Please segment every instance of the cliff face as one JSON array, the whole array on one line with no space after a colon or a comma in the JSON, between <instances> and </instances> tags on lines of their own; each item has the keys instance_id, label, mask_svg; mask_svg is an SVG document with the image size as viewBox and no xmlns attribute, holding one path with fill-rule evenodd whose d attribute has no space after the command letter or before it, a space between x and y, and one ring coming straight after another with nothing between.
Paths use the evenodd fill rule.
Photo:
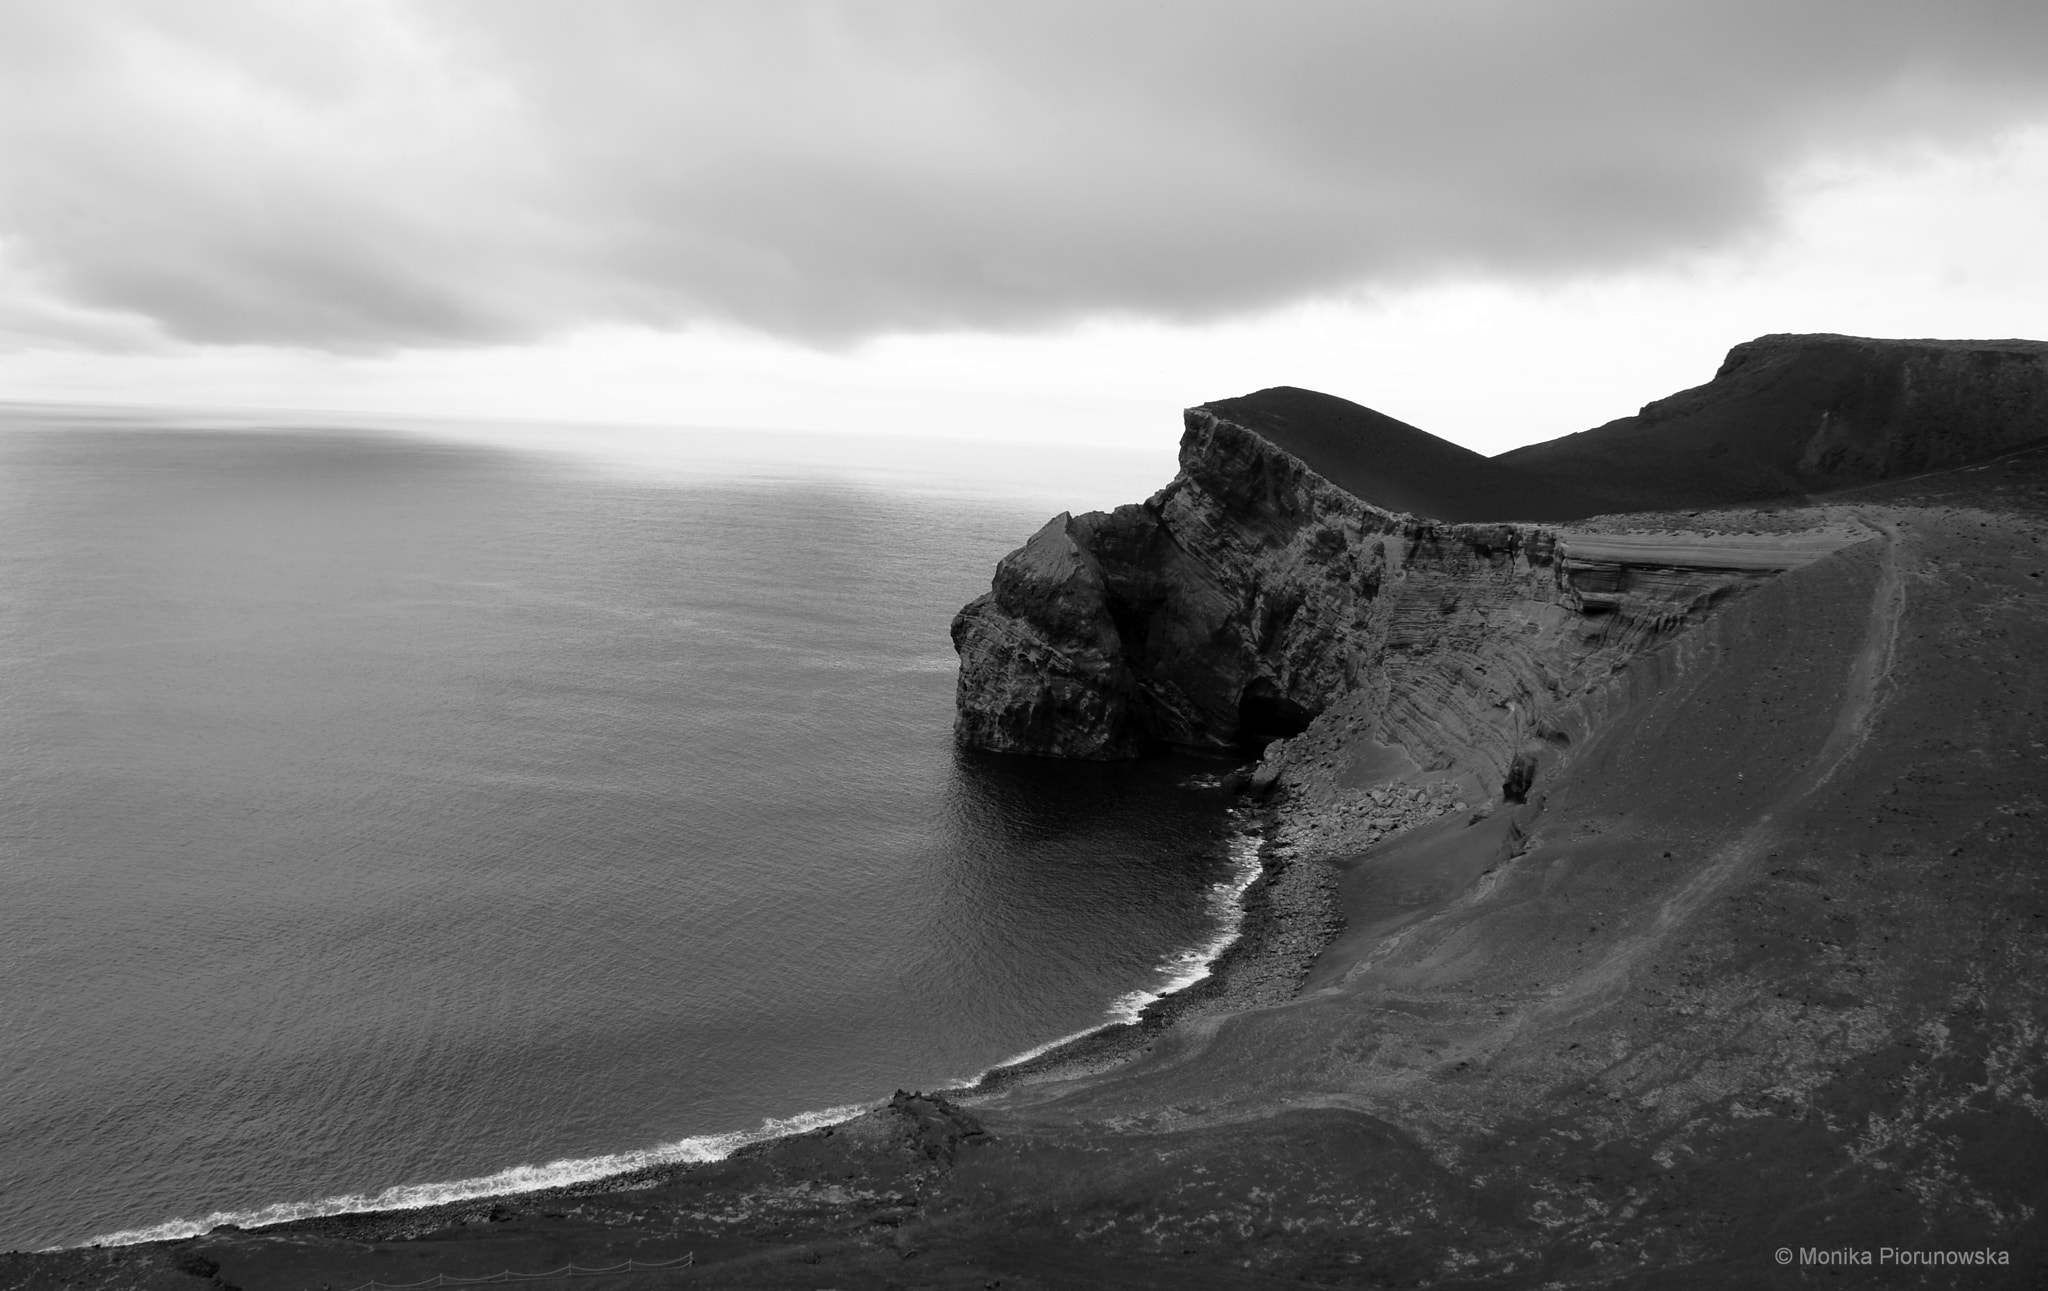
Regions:
<instances>
[{"instance_id":1,"label":"cliff face","mask_svg":"<svg viewBox=\"0 0 2048 1291\"><path fill-rule=\"evenodd\" d=\"M1149 501L1107 513L1058 517L999 565L991 592L965 608L953 623L953 639L961 657L957 733L964 745L997 751L1106 758L1135 755L1149 740L1220 749L1259 735L1290 734L1357 682L1364 668L1375 608L1388 566L1399 561L1400 520L1343 492L1249 432L1198 409L1188 412L1179 476Z\"/></svg>"},{"instance_id":2,"label":"cliff face","mask_svg":"<svg viewBox=\"0 0 2048 1291\"><path fill-rule=\"evenodd\" d=\"M1548 711L1646 647L1693 622L1727 594L1854 540L1850 534L1742 538L1670 535L1605 535L1522 524L1446 525L1378 508L1337 487L1265 437L1206 406L1187 411L1178 477L1149 501L1107 513L1057 517L999 566L991 592L963 609L952 628L960 659L957 735L966 746L994 751L1088 758L1132 757L1149 743L1227 750L1294 735L1341 701L1381 739L1402 744L1419 763L1499 777L1526 743L1543 738Z\"/></svg>"},{"instance_id":3,"label":"cliff face","mask_svg":"<svg viewBox=\"0 0 2048 1291\"><path fill-rule=\"evenodd\" d=\"M956 734L969 748L1069 757L1124 758L1154 742L1214 750L1257 746L1295 733L1343 699L1352 728L1402 745L1423 764L1494 774L1545 733L1546 713L1594 678L1698 619L1721 597L1850 542L1854 535L1735 539L1670 532L1621 538L1590 532L1589 512L1708 506L1782 498L1961 465L2048 436L2048 344L2030 341L1902 341L1774 334L1732 348L1715 379L1599 429L1487 459L1350 402L1284 386L1188 410L1177 478L1145 504L1053 521L1000 565L990 594L965 607L952 626L961 661ZM1444 523L1444 517L1497 519L1516 523Z\"/></svg>"},{"instance_id":4,"label":"cliff face","mask_svg":"<svg viewBox=\"0 0 2048 1291\"><path fill-rule=\"evenodd\" d=\"M2048 435L2048 345L2038 341L1892 340L1829 335L1768 335L1733 347L1711 382L1650 403L1637 414L1586 432L1515 450L1491 460L1541 487L1596 487L1627 492L1636 508L1716 505L1812 493L1958 466Z\"/></svg>"}]
</instances>

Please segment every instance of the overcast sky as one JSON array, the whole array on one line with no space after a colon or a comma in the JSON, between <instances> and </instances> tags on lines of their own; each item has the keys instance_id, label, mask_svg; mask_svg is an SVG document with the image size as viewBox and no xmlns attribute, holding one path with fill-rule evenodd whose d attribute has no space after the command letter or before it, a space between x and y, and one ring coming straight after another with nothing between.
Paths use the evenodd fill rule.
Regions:
<instances>
[{"instance_id":1,"label":"overcast sky","mask_svg":"<svg viewBox=\"0 0 2048 1291\"><path fill-rule=\"evenodd\" d=\"M134 4L0 0L0 399L182 402L1172 442L1179 406L1280 382L1326 388L1489 451L1588 426L1708 375L1728 345L1767 330L1832 330L1884 335L2048 335L2048 4L1860 0L1320 3L890 3L205 0Z\"/></svg>"}]
</instances>

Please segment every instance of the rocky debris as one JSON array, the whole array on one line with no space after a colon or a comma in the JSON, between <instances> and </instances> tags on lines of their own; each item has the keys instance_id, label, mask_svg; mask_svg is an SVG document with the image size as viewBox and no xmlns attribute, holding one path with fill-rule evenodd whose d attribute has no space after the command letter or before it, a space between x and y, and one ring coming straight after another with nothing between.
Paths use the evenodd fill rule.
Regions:
<instances>
[{"instance_id":1,"label":"rocky debris","mask_svg":"<svg viewBox=\"0 0 2048 1291\"><path fill-rule=\"evenodd\" d=\"M1526 802L1528 793L1536 778L1536 760L1531 754L1518 754L1512 762L1501 788L1501 798L1504 803L1518 804Z\"/></svg>"},{"instance_id":2,"label":"rocky debris","mask_svg":"<svg viewBox=\"0 0 2048 1291\"><path fill-rule=\"evenodd\" d=\"M986 1131L972 1115L940 1094L914 1093L898 1090L884 1109L895 1119L897 1136L904 1147L928 1161L950 1165L963 1144L985 1137Z\"/></svg>"},{"instance_id":3,"label":"rocky debris","mask_svg":"<svg viewBox=\"0 0 2048 1291\"><path fill-rule=\"evenodd\" d=\"M1443 816L1471 810L1459 780L1439 779L1416 784L1392 783L1317 803L1290 804L1276 824L1275 847L1285 855L1323 858L1358 853L1407 830Z\"/></svg>"},{"instance_id":4,"label":"rocky debris","mask_svg":"<svg viewBox=\"0 0 2048 1291\"><path fill-rule=\"evenodd\" d=\"M1209 976L1147 1008L1147 1021L1161 1028L1192 1018L1231 1013L1293 999L1324 947L1344 928L1344 917L1338 897L1338 875L1321 854L1275 842L1271 836L1262 850L1262 873L1246 892L1238 938L1212 964Z\"/></svg>"}]
</instances>

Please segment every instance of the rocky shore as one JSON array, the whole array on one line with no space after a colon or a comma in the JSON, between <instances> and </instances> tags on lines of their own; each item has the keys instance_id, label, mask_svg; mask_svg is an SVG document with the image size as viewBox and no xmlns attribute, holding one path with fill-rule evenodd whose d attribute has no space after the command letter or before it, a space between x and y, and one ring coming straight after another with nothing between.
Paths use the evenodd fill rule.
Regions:
<instances>
[{"instance_id":1,"label":"rocky shore","mask_svg":"<svg viewBox=\"0 0 2048 1291\"><path fill-rule=\"evenodd\" d=\"M1211 964L1207 976L1146 1006L1136 1023L1110 1024L1024 1061L989 1071L976 1085L956 1097L970 1106L978 1096L1030 1082L1063 1079L1103 1071L1144 1053L1162 1032L1184 1021L1278 1003L1292 997L1308 977L1320 953L1345 927L1333 858L1360 850L1409 827L1465 807L1451 782L1440 781L1424 787L1388 786L1356 803L1321 809L1301 800L1269 803L1260 808L1261 874L1245 889L1239 935Z\"/></svg>"}]
</instances>

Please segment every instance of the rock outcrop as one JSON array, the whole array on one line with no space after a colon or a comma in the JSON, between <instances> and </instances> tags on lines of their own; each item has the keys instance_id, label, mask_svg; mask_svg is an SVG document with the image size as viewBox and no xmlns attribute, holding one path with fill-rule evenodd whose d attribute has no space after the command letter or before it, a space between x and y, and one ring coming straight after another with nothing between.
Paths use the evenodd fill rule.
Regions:
<instances>
[{"instance_id":1,"label":"rock outcrop","mask_svg":"<svg viewBox=\"0 0 2048 1291\"><path fill-rule=\"evenodd\" d=\"M952 628L960 659L957 736L969 748L1066 757L1123 758L1155 744L1218 750L1256 747L1297 733L1341 700L1372 715L1381 738L1403 744L1421 764L1504 776L1522 743L1542 736L1545 711L1650 644L1696 620L1726 594L1858 539L1852 532L1793 536L1611 535L1526 524L1444 524L1382 509L1336 486L1261 434L1206 406L1187 410L1179 476L1150 500L1106 513L1057 517L999 565L991 592L963 609Z\"/></svg>"},{"instance_id":2,"label":"rock outcrop","mask_svg":"<svg viewBox=\"0 0 2048 1291\"><path fill-rule=\"evenodd\" d=\"M965 608L953 623L953 639L962 659L957 732L964 745L998 751L1103 758L1130 756L1153 742L1212 748L1293 733L1363 676L1381 585L1401 559L1401 518L1360 502L1251 432L1200 408L1188 411L1180 476L1149 501L1110 512L1058 517L999 565L990 593Z\"/></svg>"},{"instance_id":3,"label":"rock outcrop","mask_svg":"<svg viewBox=\"0 0 2048 1291\"><path fill-rule=\"evenodd\" d=\"M1633 507L1629 491L1593 481L1549 481L1538 488L1524 472L1361 405L1319 392L1283 386L1203 405L1212 415L1246 429L1305 464L1325 480L1388 511L1426 517L1441 522L1553 522Z\"/></svg>"},{"instance_id":4,"label":"rock outcrop","mask_svg":"<svg viewBox=\"0 0 2048 1291\"><path fill-rule=\"evenodd\" d=\"M999 565L990 593L964 608L952 626L961 661L956 735L968 748L1063 757L1124 758L1158 744L1215 750L1254 748L1295 734L1343 700L1352 728L1401 745L1423 766L1505 776L1524 747L1544 738L1549 710L1646 647L1696 621L1722 597L1868 534L1604 533L1588 514L1772 499L1957 466L2048 435L2048 344L2029 341L1894 341L1834 336L1768 336L1733 348L1713 382L1648 405L1636 418L1488 459L1347 401L1284 386L1187 410L1178 476L1149 501L1110 512L1059 516Z\"/></svg>"}]
</instances>

